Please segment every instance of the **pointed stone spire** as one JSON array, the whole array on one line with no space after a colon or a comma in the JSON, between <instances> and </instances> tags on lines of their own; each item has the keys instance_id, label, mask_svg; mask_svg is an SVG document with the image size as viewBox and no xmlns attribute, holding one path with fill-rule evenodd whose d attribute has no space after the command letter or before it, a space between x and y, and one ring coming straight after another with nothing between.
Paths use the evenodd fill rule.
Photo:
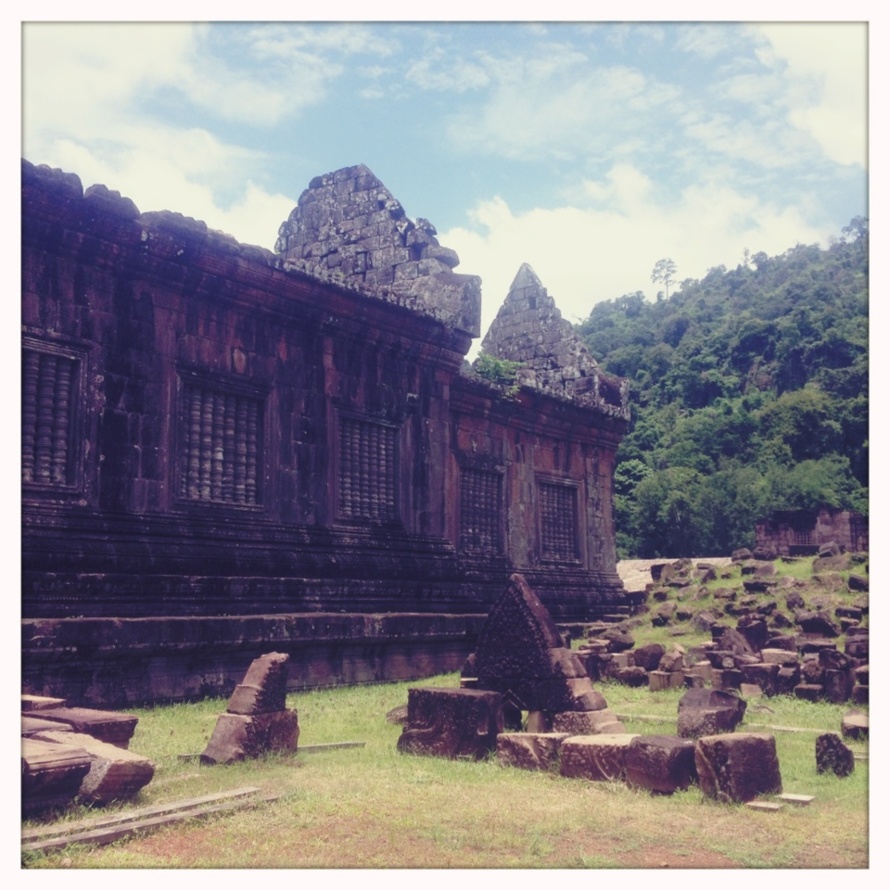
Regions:
<instances>
[{"instance_id":1,"label":"pointed stone spire","mask_svg":"<svg viewBox=\"0 0 890 890\"><path fill-rule=\"evenodd\" d=\"M482 343L482 352L520 364L534 372L533 382L526 376L522 381L555 395L599 407L607 413L629 418L627 383L603 372L569 322L563 318L554 301L530 265L523 262L516 275L507 296Z\"/></svg>"},{"instance_id":2,"label":"pointed stone spire","mask_svg":"<svg viewBox=\"0 0 890 890\"><path fill-rule=\"evenodd\" d=\"M314 178L287 219L281 224L275 250L287 263L287 267L342 284L373 296L410 306L474 336L478 336L481 304L481 278L451 271L460 263L456 252L437 243L435 227L425 219L410 220L399 202L366 166L361 164Z\"/></svg>"}]
</instances>

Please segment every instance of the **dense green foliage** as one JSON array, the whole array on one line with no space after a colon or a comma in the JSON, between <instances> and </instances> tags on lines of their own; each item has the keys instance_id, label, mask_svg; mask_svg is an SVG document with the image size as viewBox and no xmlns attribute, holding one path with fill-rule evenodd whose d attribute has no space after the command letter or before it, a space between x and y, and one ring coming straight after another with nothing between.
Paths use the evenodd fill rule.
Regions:
<instances>
[{"instance_id":1,"label":"dense green foliage","mask_svg":"<svg viewBox=\"0 0 890 890\"><path fill-rule=\"evenodd\" d=\"M683 280L669 298L650 302L639 292L596 304L578 330L603 369L631 380L633 423L618 453L615 506L619 553L624 557L645 557L728 554L733 548L753 545L755 520L775 510L827 506L868 512L868 221L857 217L828 248L799 245L774 258L756 253L735 269L712 268L702 280Z\"/></svg>"}]
</instances>

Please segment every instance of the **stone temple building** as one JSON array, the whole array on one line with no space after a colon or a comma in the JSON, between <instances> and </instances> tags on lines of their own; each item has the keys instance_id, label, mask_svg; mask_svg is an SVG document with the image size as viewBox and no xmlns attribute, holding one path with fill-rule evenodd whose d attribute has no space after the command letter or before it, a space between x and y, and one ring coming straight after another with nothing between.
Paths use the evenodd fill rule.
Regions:
<instances>
[{"instance_id":1,"label":"stone temple building","mask_svg":"<svg viewBox=\"0 0 890 890\"><path fill-rule=\"evenodd\" d=\"M140 213L132 201L100 185L84 190L77 176L22 162L22 671L26 692L67 696L74 703L114 705L228 693L254 657L271 650L290 653L290 687L417 677L458 668L467 656L489 609L513 572L521 572L558 622L580 622L620 609L624 590L617 575L611 498L615 452L629 420L627 383L601 372L530 267L523 264L482 346L485 353L520 364L514 384L493 382L474 373L465 358L480 327L481 281L454 271L459 257L437 241L435 228L424 219L413 220L366 166L345 169L314 179L280 229L275 251L249 246L174 212Z\"/></svg>"}]
</instances>

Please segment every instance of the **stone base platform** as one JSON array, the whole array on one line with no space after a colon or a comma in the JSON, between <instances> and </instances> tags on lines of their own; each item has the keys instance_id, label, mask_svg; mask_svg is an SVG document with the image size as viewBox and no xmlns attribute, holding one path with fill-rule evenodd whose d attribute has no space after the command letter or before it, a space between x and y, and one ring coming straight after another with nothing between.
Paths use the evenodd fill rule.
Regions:
<instances>
[{"instance_id":1,"label":"stone base platform","mask_svg":"<svg viewBox=\"0 0 890 890\"><path fill-rule=\"evenodd\" d=\"M70 705L117 708L160 702L193 700L213 696L229 696L255 658L272 651L290 655L287 690L388 681L414 680L460 669L475 645L486 614L395 613L302 613L267 615L200 617L23 619L22 624L22 693L33 695L52 695L66 699Z\"/></svg>"}]
</instances>

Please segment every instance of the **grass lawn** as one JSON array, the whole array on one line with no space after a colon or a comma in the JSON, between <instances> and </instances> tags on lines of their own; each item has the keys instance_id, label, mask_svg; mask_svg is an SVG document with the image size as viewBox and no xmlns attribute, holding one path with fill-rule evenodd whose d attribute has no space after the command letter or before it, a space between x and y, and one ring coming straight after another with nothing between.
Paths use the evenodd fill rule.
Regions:
<instances>
[{"instance_id":1,"label":"grass lawn","mask_svg":"<svg viewBox=\"0 0 890 890\"><path fill-rule=\"evenodd\" d=\"M230 766L205 766L179 755L202 752L227 701L223 699L131 711L140 717L130 748L156 762L155 778L132 803L100 809L73 808L61 818L80 821L116 810L161 803L252 785L281 796L273 802L206 821L180 824L103 847L69 846L57 852L24 856L27 869L264 868L868 868L868 761L857 760L854 774L844 779L816 773L814 747L818 731L840 731L840 719L849 706L802 702L787 696L751 700L741 730L775 731L784 791L816 796L811 806L768 813L711 802L696 788L661 798L614 783L599 783L504 767L493 758L478 763L399 754L395 745L402 728L385 720L387 710L406 703L409 685L458 686L457 674L418 682L311 691L289 695L287 705L299 711L301 745L363 740L365 747L266 758ZM596 684L613 710L624 717L629 733L675 733L679 689L656 692L604 682ZM867 743L848 742L857 754L866 754Z\"/></svg>"}]
</instances>

